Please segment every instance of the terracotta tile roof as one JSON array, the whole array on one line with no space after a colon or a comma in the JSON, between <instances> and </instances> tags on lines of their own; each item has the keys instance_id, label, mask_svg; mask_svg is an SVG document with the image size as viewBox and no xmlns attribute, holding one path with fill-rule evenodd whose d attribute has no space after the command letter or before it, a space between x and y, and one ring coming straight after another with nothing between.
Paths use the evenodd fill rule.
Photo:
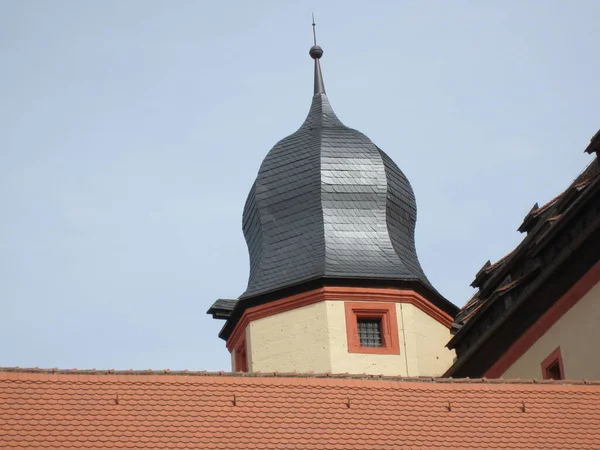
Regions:
<instances>
[{"instance_id":1,"label":"terracotta tile roof","mask_svg":"<svg viewBox=\"0 0 600 450\"><path fill-rule=\"evenodd\" d=\"M97 372L0 369L0 448L119 448L276 449L475 448L538 448L585 449L600 448L600 382L547 382L495 380L411 379L357 376L307 375L277 375L211 373Z\"/></svg>"},{"instance_id":2,"label":"terracotta tile roof","mask_svg":"<svg viewBox=\"0 0 600 450\"><path fill-rule=\"evenodd\" d=\"M495 290L494 293L499 294L505 293L525 282L534 275L537 270L531 270L518 278L503 285Z\"/></svg>"}]
</instances>

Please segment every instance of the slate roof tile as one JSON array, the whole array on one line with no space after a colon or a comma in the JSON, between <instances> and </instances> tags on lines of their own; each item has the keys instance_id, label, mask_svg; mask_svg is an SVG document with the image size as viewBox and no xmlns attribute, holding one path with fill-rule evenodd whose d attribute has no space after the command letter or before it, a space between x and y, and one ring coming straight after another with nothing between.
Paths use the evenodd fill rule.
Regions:
<instances>
[{"instance_id":1,"label":"slate roof tile","mask_svg":"<svg viewBox=\"0 0 600 450\"><path fill-rule=\"evenodd\" d=\"M320 277L382 278L396 280L418 280L433 290L418 261L414 240L416 205L413 192L408 180L390 158L361 133L343 125L335 115L325 94L320 92L314 96L309 114L299 130L277 143L265 158L246 202L243 215L243 228L250 256L250 274L247 290L240 298L252 297Z\"/></svg>"}]
</instances>

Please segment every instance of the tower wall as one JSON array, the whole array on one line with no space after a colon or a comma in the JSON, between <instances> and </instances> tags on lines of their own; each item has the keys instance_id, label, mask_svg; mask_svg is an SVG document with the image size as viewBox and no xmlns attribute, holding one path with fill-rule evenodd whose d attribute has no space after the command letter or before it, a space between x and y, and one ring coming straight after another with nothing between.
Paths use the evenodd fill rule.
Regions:
<instances>
[{"instance_id":1,"label":"tower wall","mask_svg":"<svg viewBox=\"0 0 600 450\"><path fill-rule=\"evenodd\" d=\"M228 345L233 354L232 362L235 371L235 351L244 351L248 359L248 370L255 372L305 372L358 373L404 376L440 376L452 363L455 353L444 347L450 337L449 326L451 318L435 308L425 299L414 292L391 289L325 288L249 309ZM365 314L381 314L386 325L388 334L385 347L367 348L358 345L356 322L357 318Z\"/></svg>"},{"instance_id":2,"label":"tower wall","mask_svg":"<svg viewBox=\"0 0 600 450\"><path fill-rule=\"evenodd\" d=\"M331 366L328 322L326 301L309 305L249 322L247 333L251 357L250 370L266 372L331 372Z\"/></svg>"}]
</instances>

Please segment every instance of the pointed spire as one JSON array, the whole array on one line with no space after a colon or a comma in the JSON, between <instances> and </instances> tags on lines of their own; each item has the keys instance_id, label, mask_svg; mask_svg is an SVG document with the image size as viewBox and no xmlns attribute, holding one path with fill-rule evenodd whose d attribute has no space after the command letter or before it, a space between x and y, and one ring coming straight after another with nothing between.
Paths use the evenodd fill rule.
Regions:
<instances>
[{"instance_id":1,"label":"pointed spire","mask_svg":"<svg viewBox=\"0 0 600 450\"><path fill-rule=\"evenodd\" d=\"M323 51L321 47L317 45L316 40L316 25L314 19L314 14L312 15L313 21L312 23L314 44L311 48L309 52L310 56L314 59L315 63L314 76L314 95L321 94L326 94L325 90L319 60L323 56Z\"/></svg>"}]
</instances>

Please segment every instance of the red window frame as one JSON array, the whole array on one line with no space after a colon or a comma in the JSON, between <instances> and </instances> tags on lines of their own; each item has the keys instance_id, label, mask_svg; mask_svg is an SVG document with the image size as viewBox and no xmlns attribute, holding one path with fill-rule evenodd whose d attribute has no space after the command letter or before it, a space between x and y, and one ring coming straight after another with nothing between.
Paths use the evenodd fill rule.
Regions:
<instances>
[{"instance_id":1,"label":"red window frame","mask_svg":"<svg viewBox=\"0 0 600 450\"><path fill-rule=\"evenodd\" d=\"M248 366L247 349L246 340L242 339L236 347L234 351L235 353L235 372L248 372L249 370Z\"/></svg>"},{"instance_id":2,"label":"red window frame","mask_svg":"<svg viewBox=\"0 0 600 450\"><path fill-rule=\"evenodd\" d=\"M550 370L553 366L558 365L560 380L564 380L565 378L564 368L562 358L561 350L559 346L547 357L543 360L541 364L542 374L543 379L551 379L552 375Z\"/></svg>"},{"instance_id":3,"label":"red window frame","mask_svg":"<svg viewBox=\"0 0 600 450\"><path fill-rule=\"evenodd\" d=\"M376 354L400 355L400 351L398 335L398 329L395 303L345 302L345 309L348 353ZM360 345L358 329L358 319L378 319L381 321L382 347L364 347Z\"/></svg>"}]
</instances>

